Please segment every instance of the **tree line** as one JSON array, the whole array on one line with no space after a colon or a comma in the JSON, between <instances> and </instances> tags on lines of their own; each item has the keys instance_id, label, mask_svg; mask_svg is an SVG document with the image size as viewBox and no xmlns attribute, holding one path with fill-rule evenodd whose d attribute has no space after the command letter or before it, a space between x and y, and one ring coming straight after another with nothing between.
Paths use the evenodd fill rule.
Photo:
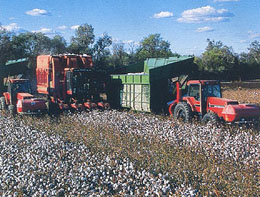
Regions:
<instances>
[{"instance_id":1,"label":"tree line","mask_svg":"<svg viewBox=\"0 0 260 197\"><path fill-rule=\"evenodd\" d=\"M179 56L179 54L171 51L169 42L163 39L160 34L151 34L144 38L137 44L133 42L127 43L113 42L112 37L105 33L96 39L92 25L84 24L75 29L75 35L71 38L69 43L60 35L56 35L51 38L40 32L28 32L16 34L8 31L0 26L0 65L4 65L9 60L21 59L25 57L29 59L29 67L34 70L36 63L36 57L41 54L61 54L66 53L83 54L87 54L91 55L96 66L106 69L110 69L143 61L147 58L155 57L160 57L165 58L173 56ZM194 62L198 67L200 78L209 78L233 80L242 80L260 77L260 43L256 40L249 45L248 52L244 52L240 54L236 54L231 47L225 45L220 41L216 41L207 39L207 46L202 55L194 58Z\"/></svg>"},{"instance_id":2,"label":"tree line","mask_svg":"<svg viewBox=\"0 0 260 197\"><path fill-rule=\"evenodd\" d=\"M239 54L235 53L231 47L225 45L220 41L215 42L214 40L207 39L208 44L205 50L200 57L195 57L195 62L198 66L201 76L208 78L213 78L229 80L243 80L260 78L260 45L259 41L255 40L249 45L248 52L243 52Z\"/></svg>"}]
</instances>

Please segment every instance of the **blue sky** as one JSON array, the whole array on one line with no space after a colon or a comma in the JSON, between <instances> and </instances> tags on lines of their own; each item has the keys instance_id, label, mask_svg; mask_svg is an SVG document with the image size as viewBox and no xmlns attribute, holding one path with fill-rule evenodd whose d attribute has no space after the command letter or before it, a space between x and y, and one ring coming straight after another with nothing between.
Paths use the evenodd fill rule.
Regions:
<instances>
[{"instance_id":1,"label":"blue sky","mask_svg":"<svg viewBox=\"0 0 260 197\"><path fill-rule=\"evenodd\" d=\"M163 39L168 40L171 44L172 51L183 55L188 54L200 55L205 49L207 45L206 38L222 41L226 46L232 46L236 53L246 51L252 41L256 40L260 41L260 0L0 0L0 22L3 27L11 31L19 32L24 31L40 31L49 36L56 34L61 34L68 42L74 34L76 26L86 23L91 24L94 28L96 37L100 36L105 32L112 37L114 42L121 42L125 43L126 49L129 42L133 42L137 44L145 37L152 33L160 33Z\"/></svg>"}]
</instances>

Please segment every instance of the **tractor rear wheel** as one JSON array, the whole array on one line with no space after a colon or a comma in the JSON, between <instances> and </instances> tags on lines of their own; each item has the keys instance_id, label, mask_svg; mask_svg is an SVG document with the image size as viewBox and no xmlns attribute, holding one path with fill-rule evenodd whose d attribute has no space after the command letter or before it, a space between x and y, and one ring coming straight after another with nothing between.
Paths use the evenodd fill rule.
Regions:
<instances>
[{"instance_id":1,"label":"tractor rear wheel","mask_svg":"<svg viewBox=\"0 0 260 197\"><path fill-rule=\"evenodd\" d=\"M179 102L181 103L178 103L174 109L174 118L179 119L180 119L184 122L190 122L192 118L192 112L191 108L188 104L184 102Z\"/></svg>"},{"instance_id":2,"label":"tractor rear wheel","mask_svg":"<svg viewBox=\"0 0 260 197\"><path fill-rule=\"evenodd\" d=\"M0 100L1 109L0 107L1 110L5 110L7 106L6 105L5 97L1 97Z\"/></svg>"},{"instance_id":3,"label":"tractor rear wheel","mask_svg":"<svg viewBox=\"0 0 260 197\"><path fill-rule=\"evenodd\" d=\"M202 120L203 123L205 124L210 123L215 124L219 122L219 118L217 114L213 112L209 112L205 114Z\"/></svg>"},{"instance_id":4,"label":"tractor rear wheel","mask_svg":"<svg viewBox=\"0 0 260 197\"><path fill-rule=\"evenodd\" d=\"M15 113L15 106L13 105L9 105L8 108L9 113L12 115L16 114Z\"/></svg>"}]
</instances>

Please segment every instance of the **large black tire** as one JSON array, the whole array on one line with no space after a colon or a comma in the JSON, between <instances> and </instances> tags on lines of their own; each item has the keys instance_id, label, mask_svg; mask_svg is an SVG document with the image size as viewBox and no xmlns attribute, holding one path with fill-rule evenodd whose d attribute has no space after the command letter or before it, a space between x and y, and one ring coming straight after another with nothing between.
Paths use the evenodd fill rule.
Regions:
<instances>
[{"instance_id":1,"label":"large black tire","mask_svg":"<svg viewBox=\"0 0 260 197\"><path fill-rule=\"evenodd\" d=\"M15 106L13 105L9 105L8 108L9 113L12 115L16 114L15 113Z\"/></svg>"},{"instance_id":2,"label":"large black tire","mask_svg":"<svg viewBox=\"0 0 260 197\"><path fill-rule=\"evenodd\" d=\"M5 110L7 106L6 107L6 102L4 97L0 97L0 100L1 110Z\"/></svg>"},{"instance_id":3,"label":"large black tire","mask_svg":"<svg viewBox=\"0 0 260 197\"><path fill-rule=\"evenodd\" d=\"M219 121L220 120L217 114L213 112L209 112L205 114L202 120L203 123L206 124L208 123L217 124Z\"/></svg>"},{"instance_id":4,"label":"large black tire","mask_svg":"<svg viewBox=\"0 0 260 197\"><path fill-rule=\"evenodd\" d=\"M58 114L60 110L59 109L58 104L54 103L50 101L49 100L46 104L47 106L47 111L49 115L57 115Z\"/></svg>"},{"instance_id":5,"label":"large black tire","mask_svg":"<svg viewBox=\"0 0 260 197\"><path fill-rule=\"evenodd\" d=\"M182 120L184 122L190 122L192 118L192 112L191 108L188 104L184 102L181 102L177 104L174 109L174 118Z\"/></svg>"}]
</instances>

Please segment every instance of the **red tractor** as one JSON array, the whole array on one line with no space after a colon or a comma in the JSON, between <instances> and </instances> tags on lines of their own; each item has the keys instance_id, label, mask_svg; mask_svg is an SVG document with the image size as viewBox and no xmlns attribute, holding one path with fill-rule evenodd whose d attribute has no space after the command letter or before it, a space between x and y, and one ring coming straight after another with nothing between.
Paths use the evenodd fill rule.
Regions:
<instances>
[{"instance_id":1,"label":"red tractor","mask_svg":"<svg viewBox=\"0 0 260 197\"><path fill-rule=\"evenodd\" d=\"M46 110L46 103L45 99L37 98L31 94L31 88L30 83L28 79L10 79L8 83L8 85L7 92L3 92L3 97L0 98L0 109L4 110L7 109L12 114L18 113L19 114L37 114L44 113Z\"/></svg>"},{"instance_id":2,"label":"red tractor","mask_svg":"<svg viewBox=\"0 0 260 197\"><path fill-rule=\"evenodd\" d=\"M46 96L48 100L49 111L52 112L68 109L73 110L82 110L87 109L100 108L104 109L109 108L109 104L103 101L101 94L105 93L105 84L106 72L94 68L91 56L85 55L66 55L53 56L47 55L41 55L37 57L36 77L37 77L37 92Z\"/></svg>"},{"instance_id":3,"label":"red tractor","mask_svg":"<svg viewBox=\"0 0 260 197\"><path fill-rule=\"evenodd\" d=\"M202 120L204 122L208 122L210 121L214 123L218 122L219 120L223 120L227 122L244 122L248 120L258 119L260 115L260 110L258 106L251 104L240 104L236 101L222 98L221 87L220 82L215 80L191 80L186 83L185 93L183 96L181 95L184 83L181 84L178 80L176 83L176 100L172 101L168 103L169 107L169 113L177 119L181 119L185 122L190 121L194 115L198 115Z\"/></svg>"}]
</instances>

